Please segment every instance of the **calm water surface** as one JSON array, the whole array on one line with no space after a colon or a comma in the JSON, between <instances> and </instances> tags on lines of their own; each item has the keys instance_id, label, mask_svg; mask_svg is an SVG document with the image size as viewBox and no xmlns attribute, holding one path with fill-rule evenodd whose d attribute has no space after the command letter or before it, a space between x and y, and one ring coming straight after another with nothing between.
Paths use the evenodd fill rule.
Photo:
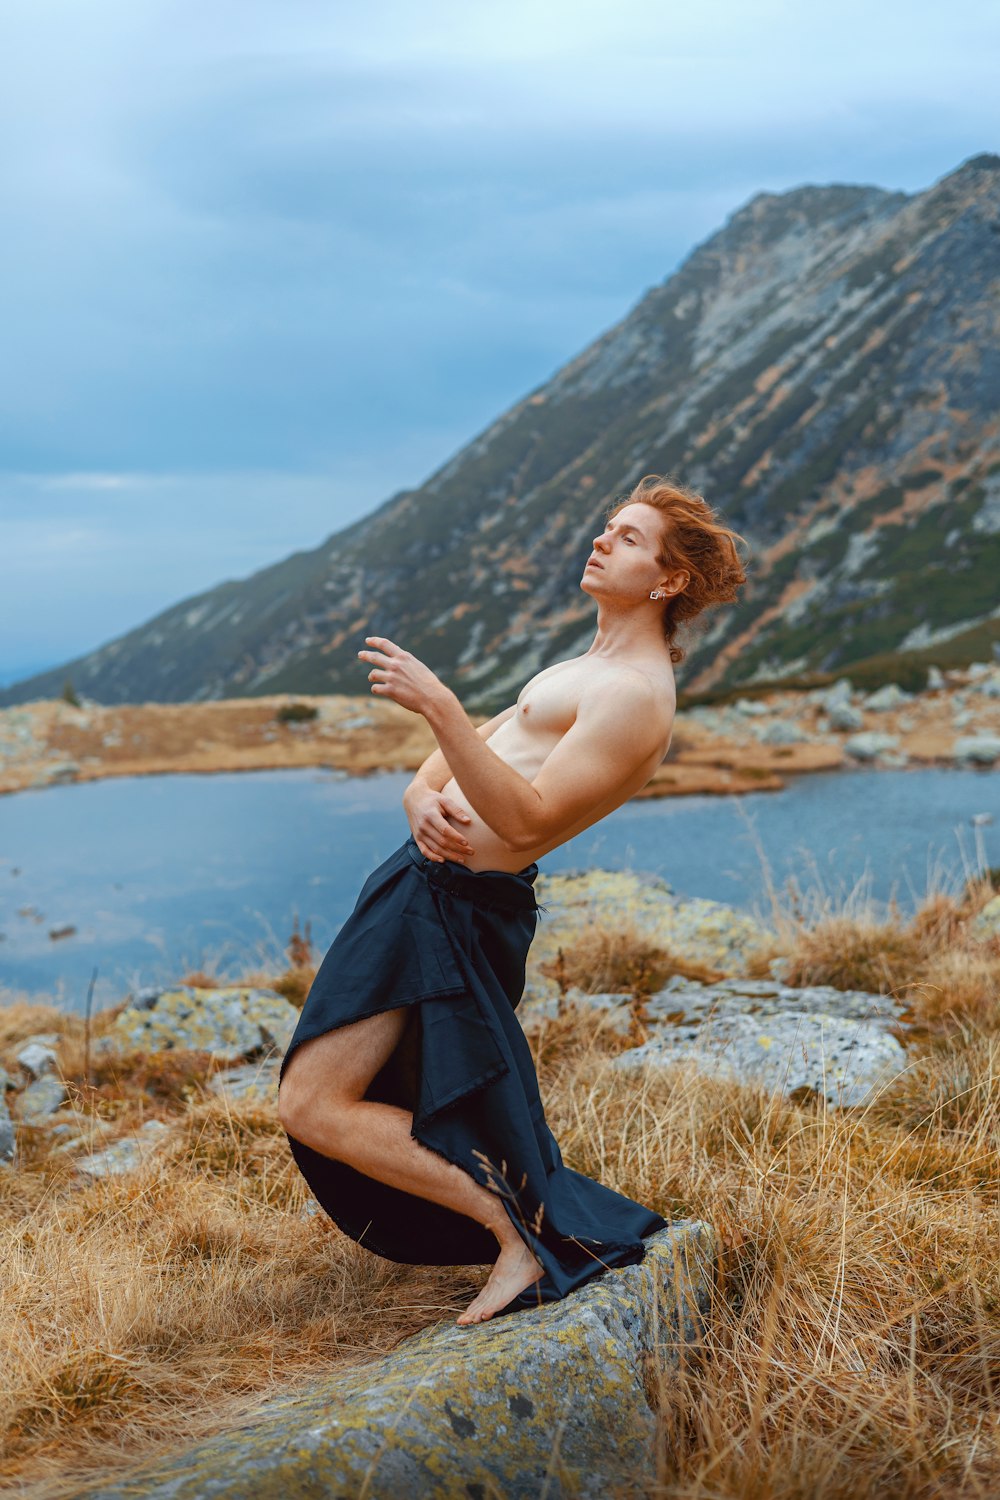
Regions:
<instances>
[{"instance_id":1,"label":"calm water surface","mask_svg":"<svg viewBox=\"0 0 1000 1500\"><path fill-rule=\"evenodd\" d=\"M97 967L94 1008L119 1001L134 986L169 981L197 968L233 978L250 963L279 963L296 915L311 926L314 950L322 955L352 908L363 880L410 832L399 801L410 776L401 772L354 779L321 769L117 778L0 796L0 986L34 996L46 991L65 1009L82 1010L92 970ZM994 771L935 769L826 772L791 779L783 791L634 801L539 862L548 873L592 866L656 872L679 893L712 898L763 913L767 910L765 866L779 891L792 879L804 889L842 895L860 880L882 902L893 894L906 911L930 888L953 886L980 864L1000 865L1000 800ZM75 934L53 941L49 929L75 925ZM995 821L974 828L972 817L991 812Z\"/></svg>"}]
</instances>

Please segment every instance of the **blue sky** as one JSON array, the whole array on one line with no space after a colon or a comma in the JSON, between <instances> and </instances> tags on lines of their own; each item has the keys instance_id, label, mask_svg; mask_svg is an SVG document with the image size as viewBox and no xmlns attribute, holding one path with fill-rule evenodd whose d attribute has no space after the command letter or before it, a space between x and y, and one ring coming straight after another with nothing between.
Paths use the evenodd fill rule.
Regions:
<instances>
[{"instance_id":1,"label":"blue sky","mask_svg":"<svg viewBox=\"0 0 1000 1500\"><path fill-rule=\"evenodd\" d=\"M316 543L402 488L419 484L477 432L619 318L753 194L811 183L856 182L918 192L977 152L1000 149L995 65L1000 47L1000 7L982 0L806 7L791 0L702 0L698 7L636 0L422 4L255 0L5 0L0 35L0 682L94 647L182 597Z\"/></svg>"}]
</instances>

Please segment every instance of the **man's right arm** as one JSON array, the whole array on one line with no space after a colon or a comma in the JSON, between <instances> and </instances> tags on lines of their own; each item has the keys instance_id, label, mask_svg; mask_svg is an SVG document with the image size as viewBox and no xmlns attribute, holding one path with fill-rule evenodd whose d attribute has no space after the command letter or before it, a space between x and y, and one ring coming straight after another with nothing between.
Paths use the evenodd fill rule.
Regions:
<instances>
[{"instance_id":1,"label":"man's right arm","mask_svg":"<svg viewBox=\"0 0 1000 1500\"><path fill-rule=\"evenodd\" d=\"M420 765L406 791L408 792L420 783L421 789L440 792L451 778L452 773L444 756L439 747ZM497 728L516 713L516 704L507 708L477 728L477 733L486 741Z\"/></svg>"}]
</instances>

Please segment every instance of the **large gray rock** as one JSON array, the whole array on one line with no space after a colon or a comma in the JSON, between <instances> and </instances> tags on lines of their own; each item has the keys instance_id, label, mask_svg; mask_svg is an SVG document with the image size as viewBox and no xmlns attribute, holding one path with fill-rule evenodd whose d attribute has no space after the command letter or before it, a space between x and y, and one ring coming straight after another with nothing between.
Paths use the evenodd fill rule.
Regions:
<instances>
[{"instance_id":1,"label":"large gray rock","mask_svg":"<svg viewBox=\"0 0 1000 1500\"><path fill-rule=\"evenodd\" d=\"M820 691L817 701L831 714L837 708L850 705L854 696L854 690L848 678L837 679L833 685L826 689Z\"/></svg>"},{"instance_id":2,"label":"large gray rock","mask_svg":"<svg viewBox=\"0 0 1000 1500\"><path fill-rule=\"evenodd\" d=\"M970 923L970 931L976 939L989 939L1000 936L1000 895L996 895L989 900Z\"/></svg>"},{"instance_id":3,"label":"large gray rock","mask_svg":"<svg viewBox=\"0 0 1000 1500\"><path fill-rule=\"evenodd\" d=\"M49 785L75 781L80 771L80 764L72 759L50 763L42 767L34 777L31 784L35 788Z\"/></svg>"},{"instance_id":4,"label":"large gray rock","mask_svg":"<svg viewBox=\"0 0 1000 1500\"><path fill-rule=\"evenodd\" d=\"M914 695L904 690L895 683L888 683L868 695L864 700L864 705L867 710L878 712L894 709L913 701Z\"/></svg>"},{"instance_id":5,"label":"large gray rock","mask_svg":"<svg viewBox=\"0 0 1000 1500\"><path fill-rule=\"evenodd\" d=\"M792 720L777 719L760 728L757 737L760 743L770 745L783 745L808 742L811 736Z\"/></svg>"},{"instance_id":6,"label":"large gray rock","mask_svg":"<svg viewBox=\"0 0 1000 1500\"><path fill-rule=\"evenodd\" d=\"M16 1141L15 1129L9 1110L4 1093L0 1091L0 1164L8 1164L13 1160Z\"/></svg>"},{"instance_id":7,"label":"large gray rock","mask_svg":"<svg viewBox=\"0 0 1000 1500\"><path fill-rule=\"evenodd\" d=\"M219 1071L209 1080L208 1087L210 1092L233 1099L258 1101L277 1100L278 1080L281 1058L273 1058Z\"/></svg>"},{"instance_id":8,"label":"large gray rock","mask_svg":"<svg viewBox=\"0 0 1000 1500\"><path fill-rule=\"evenodd\" d=\"M51 1073L46 1073L26 1086L17 1097L18 1119L27 1124L41 1124L65 1103L66 1091L60 1079Z\"/></svg>"},{"instance_id":9,"label":"large gray rock","mask_svg":"<svg viewBox=\"0 0 1000 1500\"><path fill-rule=\"evenodd\" d=\"M645 998L641 1008L644 1025L658 1028L700 1022L717 1014L741 1014L766 1016L793 1011L836 1016L846 1021L863 1021L906 1029L910 1024L902 1019L905 1003L890 996L861 990L843 990L827 985L793 986L777 979L731 978L707 984L675 974L662 989ZM611 1027L625 1034L630 1027L634 1000L631 992L608 992L590 993L571 985L563 1003L606 1015ZM560 1013L561 1002L555 997L526 999L526 1017L553 1017Z\"/></svg>"},{"instance_id":10,"label":"large gray rock","mask_svg":"<svg viewBox=\"0 0 1000 1500\"><path fill-rule=\"evenodd\" d=\"M16 1056L17 1063L33 1079L40 1078L43 1074L52 1072L56 1069L57 1057L54 1047L62 1039L58 1033L37 1034L25 1040Z\"/></svg>"},{"instance_id":11,"label":"large gray rock","mask_svg":"<svg viewBox=\"0 0 1000 1500\"><path fill-rule=\"evenodd\" d=\"M683 955L685 959L728 974L741 973L759 954L775 946L776 935L747 911L710 899L675 895L669 884L657 875L638 872L592 869L579 872L540 873L534 888L543 911L528 959L528 990L539 999L557 995L557 982L541 973L541 966L556 960L559 948L569 952L576 938L597 924L612 931L624 924L633 925L648 942Z\"/></svg>"},{"instance_id":12,"label":"large gray rock","mask_svg":"<svg viewBox=\"0 0 1000 1500\"><path fill-rule=\"evenodd\" d=\"M614 1033L627 1034L630 1028L633 999L631 992L585 992L574 986L570 986L564 997L548 995L542 996L531 995L526 991L518 1012L527 1028L534 1020L555 1018L563 1012L564 1008L572 1006L594 1013L600 1013L601 1023Z\"/></svg>"},{"instance_id":13,"label":"large gray rock","mask_svg":"<svg viewBox=\"0 0 1000 1500\"><path fill-rule=\"evenodd\" d=\"M758 700L753 700L745 698L740 698L735 701L733 708L736 712L749 717L757 717L765 715L769 712L768 706Z\"/></svg>"},{"instance_id":14,"label":"large gray rock","mask_svg":"<svg viewBox=\"0 0 1000 1500\"><path fill-rule=\"evenodd\" d=\"M975 735L957 738L953 744L953 758L960 760L968 760L981 764L991 764L1000 757L1000 736L987 733L980 733Z\"/></svg>"},{"instance_id":15,"label":"large gray rock","mask_svg":"<svg viewBox=\"0 0 1000 1500\"><path fill-rule=\"evenodd\" d=\"M147 1500L204 1500L208 1497L303 1496L379 1500L451 1500L461 1497L566 1500L570 1497L643 1496L655 1476L656 1420L647 1395L648 1364L677 1365L681 1348L702 1338L715 1272L717 1237L709 1224L678 1221L648 1239L644 1262L609 1272L562 1300L464 1328L449 1319L406 1339L389 1354L357 1368L335 1373L309 1390L275 1396L242 1416L239 1427L114 1479L74 1491L93 1500L122 1500L140 1493Z\"/></svg>"},{"instance_id":16,"label":"large gray rock","mask_svg":"<svg viewBox=\"0 0 1000 1500\"><path fill-rule=\"evenodd\" d=\"M683 1023L706 1019L716 1014L743 1014L767 1017L792 1011L810 1015L831 1015L846 1021L863 1021L887 1027L903 1025L904 1002L882 994L860 990L842 990L830 985L793 986L775 979L731 978L704 985L675 975L664 987L647 1001L646 1010L651 1022L662 1022L673 1016Z\"/></svg>"},{"instance_id":17,"label":"large gray rock","mask_svg":"<svg viewBox=\"0 0 1000 1500\"><path fill-rule=\"evenodd\" d=\"M789 1011L762 1017L745 1014L715 1016L699 1026L659 1030L645 1044L616 1055L611 1065L622 1070L692 1061L704 1074L756 1085L786 1094L803 1087L819 1092L834 1106L847 1107L866 1103L906 1068L906 1054L899 1042L880 1025L862 1021L846 1021L838 1016Z\"/></svg>"},{"instance_id":18,"label":"large gray rock","mask_svg":"<svg viewBox=\"0 0 1000 1500\"><path fill-rule=\"evenodd\" d=\"M133 1170L154 1151L171 1128L162 1122L155 1120L148 1120L135 1135L123 1138L103 1150L77 1159L75 1163L76 1169L85 1176L96 1178L122 1175Z\"/></svg>"},{"instance_id":19,"label":"large gray rock","mask_svg":"<svg viewBox=\"0 0 1000 1500\"><path fill-rule=\"evenodd\" d=\"M862 761L872 761L889 752L898 750L898 740L894 735L876 731L867 731L851 736L845 743L844 747L847 753Z\"/></svg>"},{"instance_id":20,"label":"large gray rock","mask_svg":"<svg viewBox=\"0 0 1000 1500\"><path fill-rule=\"evenodd\" d=\"M267 1052L285 1054L300 1011L277 991L240 986L214 988L179 985L169 989L146 989L138 991L114 1020L111 1035L124 1046L152 1050L183 1048L206 1051L221 1060L232 1061Z\"/></svg>"},{"instance_id":21,"label":"large gray rock","mask_svg":"<svg viewBox=\"0 0 1000 1500\"><path fill-rule=\"evenodd\" d=\"M905 1052L888 1028L909 1029L902 1017L904 1003L889 996L822 985L794 987L775 979L734 978L704 985L675 975L665 987L645 1000L640 1012L648 1040L616 1057L614 1066L625 1068L668 1064L689 1058L710 1075L777 1088L786 1094L804 1085L819 1089L833 1106L861 1103L905 1066ZM634 1003L629 993L589 993L570 987L563 1003L596 1012L601 1027L628 1036L634 1023ZM531 1005L529 1015L556 1015L561 1002L551 999Z\"/></svg>"},{"instance_id":22,"label":"large gray rock","mask_svg":"<svg viewBox=\"0 0 1000 1500\"><path fill-rule=\"evenodd\" d=\"M864 721L864 715L857 708L848 703L839 703L832 706L828 712L829 723L832 728L841 731L853 731L862 729Z\"/></svg>"},{"instance_id":23,"label":"large gray rock","mask_svg":"<svg viewBox=\"0 0 1000 1500\"><path fill-rule=\"evenodd\" d=\"M47 1122L50 1133L53 1138L52 1148L61 1152L70 1153L83 1148L92 1153L104 1146L107 1136L113 1133L116 1127L114 1123L93 1115L82 1115L68 1110L63 1119L60 1112Z\"/></svg>"}]
</instances>

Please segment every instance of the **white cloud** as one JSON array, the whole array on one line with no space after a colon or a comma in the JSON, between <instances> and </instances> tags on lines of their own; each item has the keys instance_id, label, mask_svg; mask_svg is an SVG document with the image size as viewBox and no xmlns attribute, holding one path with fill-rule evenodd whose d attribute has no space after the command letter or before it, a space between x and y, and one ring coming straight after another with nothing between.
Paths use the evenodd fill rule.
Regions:
<instances>
[{"instance_id":1,"label":"white cloud","mask_svg":"<svg viewBox=\"0 0 1000 1500\"><path fill-rule=\"evenodd\" d=\"M131 474L97 473L67 473L63 474L33 476L27 475L10 476L16 481L34 483L42 490L69 490L75 493L129 491L158 480L161 476L146 476Z\"/></svg>"}]
</instances>

